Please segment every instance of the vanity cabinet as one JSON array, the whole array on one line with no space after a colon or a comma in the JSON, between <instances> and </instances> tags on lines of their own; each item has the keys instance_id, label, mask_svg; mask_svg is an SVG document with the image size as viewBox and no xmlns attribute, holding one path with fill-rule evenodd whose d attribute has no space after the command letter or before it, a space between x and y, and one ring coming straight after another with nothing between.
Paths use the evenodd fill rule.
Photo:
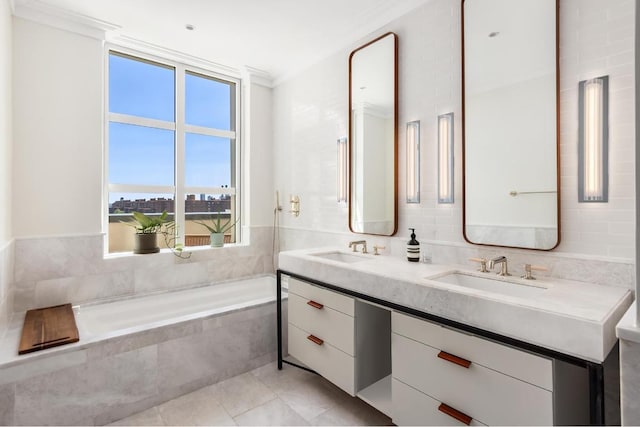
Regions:
<instances>
[{"instance_id":1,"label":"vanity cabinet","mask_svg":"<svg viewBox=\"0 0 640 427\"><path fill-rule=\"evenodd\" d=\"M392 315L392 384L393 420L397 425L425 425L442 424L455 425L472 421L479 425L553 425L553 364L552 360L456 331L394 311Z\"/></svg>"},{"instance_id":2,"label":"vanity cabinet","mask_svg":"<svg viewBox=\"0 0 640 427\"><path fill-rule=\"evenodd\" d=\"M351 395L355 396L355 300L351 297L314 286L300 280L289 278L288 314L288 353Z\"/></svg>"},{"instance_id":3,"label":"vanity cabinet","mask_svg":"<svg viewBox=\"0 0 640 427\"><path fill-rule=\"evenodd\" d=\"M288 351L291 356L353 396L357 396L390 417L396 425L572 425L603 424L592 420L603 419L593 410L605 406L599 401L605 397L594 385L598 371L589 364L583 365L566 356L466 325L449 322L403 306L310 279L288 275ZM279 344L279 368L283 364L282 348ZM291 361L285 363L303 367Z\"/></svg>"}]
</instances>

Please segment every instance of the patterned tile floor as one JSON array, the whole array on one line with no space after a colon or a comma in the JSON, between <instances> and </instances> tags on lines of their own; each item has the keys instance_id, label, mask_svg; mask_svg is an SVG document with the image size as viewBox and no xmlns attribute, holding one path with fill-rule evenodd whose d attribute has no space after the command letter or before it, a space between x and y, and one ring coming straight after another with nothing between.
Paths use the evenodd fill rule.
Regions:
<instances>
[{"instance_id":1,"label":"patterned tile floor","mask_svg":"<svg viewBox=\"0 0 640 427\"><path fill-rule=\"evenodd\" d=\"M242 426L265 425L392 425L391 419L357 398L353 398L321 377L293 367L285 365L282 371L278 371L274 362L252 371L204 388L118 421L110 425L140 425L161 426L186 425L190 426L209 425L237 425Z\"/></svg>"}]
</instances>

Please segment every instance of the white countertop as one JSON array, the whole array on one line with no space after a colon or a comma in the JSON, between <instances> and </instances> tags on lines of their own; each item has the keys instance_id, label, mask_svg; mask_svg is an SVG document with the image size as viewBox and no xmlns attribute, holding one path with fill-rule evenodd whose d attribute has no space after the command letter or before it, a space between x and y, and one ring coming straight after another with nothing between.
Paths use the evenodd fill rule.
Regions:
<instances>
[{"instance_id":1,"label":"white countertop","mask_svg":"<svg viewBox=\"0 0 640 427\"><path fill-rule=\"evenodd\" d=\"M632 293L627 289L552 278L539 278L534 285L548 287L527 297L510 295L474 289L433 280L447 273L464 272L483 277L495 278L495 274L474 272L473 267L469 266L411 263L403 259L387 256L360 255L364 260L353 263L347 263L321 258L312 254L335 251L348 252L341 248L331 247L280 252L278 265L281 270L415 309L461 323L590 361L602 363L616 342L615 327L633 301ZM513 275L508 281L529 284Z\"/></svg>"}]
</instances>

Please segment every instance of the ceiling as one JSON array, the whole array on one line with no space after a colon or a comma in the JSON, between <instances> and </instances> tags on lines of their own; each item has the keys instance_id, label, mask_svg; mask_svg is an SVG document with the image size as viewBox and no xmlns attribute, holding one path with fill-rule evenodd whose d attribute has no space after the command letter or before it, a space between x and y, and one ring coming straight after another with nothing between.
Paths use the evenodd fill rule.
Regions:
<instances>
[{"instance_id":1,"label":"ceiling","mask_svg":"<svg viewBox=\"0 0 640 427\"><path fill-rule=\"evenodd\" d=\"M248 66L267 72L276 83L344 48L353 48L356 42L388 23L430 0L142 0L16 0L16 6L52 8L51 6L116 25L121 35L182 52L224 65L236 67ZM192 32L184 28L187 23L196 27Z\"/></svg>"}]
</instances>

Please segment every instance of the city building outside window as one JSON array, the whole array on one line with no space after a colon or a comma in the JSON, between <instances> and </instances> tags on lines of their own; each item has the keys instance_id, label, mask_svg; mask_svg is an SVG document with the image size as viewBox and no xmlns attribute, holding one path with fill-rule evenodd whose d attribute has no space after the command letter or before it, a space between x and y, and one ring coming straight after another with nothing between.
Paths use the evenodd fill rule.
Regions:
<instances>
[{"instance_id":1,"label":"city building outside window","mask_svg":"<svg viewBox=\"0 0 640 427\"><path fill-rule=\"evenodd\" d=\"M223 223L234 223L239 216L239 156L238 119L239 80L185 65L147 56L135 55L109 49L107 71L106 158L106 186L108 252L132 252L135 230L126 223L133 224L132 212L137 211L150 215L159 215L166 210L176 225L177 237L174 243L180 242L187 246L209 245L209 231L198 223L221 217ZM238 223L225 234L225 242L230 243L238 241L240 228ZM163 239L159 239L161 246L167 247Z\"/></svg>"}]
</instances>

